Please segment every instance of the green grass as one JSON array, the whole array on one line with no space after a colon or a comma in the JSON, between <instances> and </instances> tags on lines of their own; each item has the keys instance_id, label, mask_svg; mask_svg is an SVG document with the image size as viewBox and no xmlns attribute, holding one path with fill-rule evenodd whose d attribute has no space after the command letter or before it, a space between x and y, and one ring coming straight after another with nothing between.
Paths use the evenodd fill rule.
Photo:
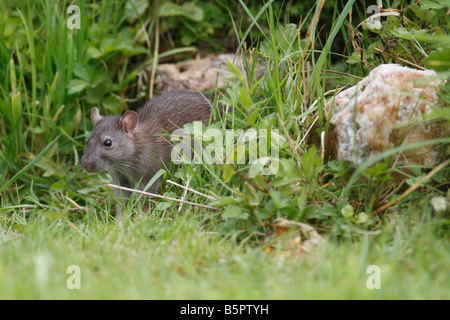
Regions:
<instances>
[{"instance_id":1,"label":"green grass","mask_svg":"<svg viewBox=\"0 0 450 320\"><path fill-rule=\"evenodd\" d=\"M447 299L450 293L448 275L445 267L450 261L448 242L442 239L439 230L444 217L425 217L419 224L411 225L408 217L398 217L389 221L378 236L368 236L354 243L340 243L328 241L320 254L313 255L302 261L291 259L282 260L276 253L267 254L261 249L237 245L225 237L210 232L199 223L198 218L188 213L169 219L152 216L121 224L92 217L87 221L74 224L64 217L52 221L44 215L36 215L28 219L20 234L15 232L3 233L0 238L2 260L0 264L1 298L26 299L141 299L373 299ZM381 290L369 290L366 285L367 277L367 267L374 264L381 267ZM79 265L81 273L81 289L68 290L66 283L69 276L66 272L69 265ZM42 280L42 274L48 274L48 281Z\"/></svg>"},{"instance_id":2,"label":"green grass","mask_svg":"<svg viewBox=\"0 0 450 320\"><path fill-rule=\"evenodd\" d=\"M374 54L373 47L382 40L371 41L372 33L361 27L362 41L358 42L367 61L359 61L352 46L348 14L365 19L364 9L351 2L338 6L325 4L322 14L315 5L288 3L293 11L285 12L275 0L263 3L215 1L210 6L201 1L191 4L192 17L170 9L166 1L159 1L164 10L160 17L147 1L74 1L84 12L80 30L69 30L63 26L69 1L0 1L0 298L5 299L330 299L450 299L450 280L447 270L450 264L448 204L449 166L429 173L432 167L410 166L409 179L395 191L388 180L391 173L402 168L390 166L398 153L414 146L399 146L369 159L356 169L343 162L322 160L320 147L311 147L320 132L329 130L323 108L333 89L353 84L372 67L384 62L394 62L391 56ZM236 51L244 58L245 72L234 68L226 89L215 91L214 106L231 105L234 112L212 126L224 134L227 129L277 129L283 141L280 151L280 170L273 176L264 176L251 165L185 165L175 173L164 173L164 177L189 186L203 193L216 195L218 211L176 204L165 200L153 200L150 213L144 213L131 200L122 222L115 221L112 191L104 186L111 181L105 174L89 174L79 165L85 142L92 128L88 115L91 106L98 106L104 114L120 114L127 108L135 108L151 95L152 75L143 73L144 67L170 57L180 59L204 43L213 43L214 51L222 48L215 39L234 32ZM449 46L448 38L449 18L439 9L421 10L416 6L404 12L412 22L402 29L394 19L385 19L385 28L376 36L395 38L398 45L393 53L415 64L440 65L440 76L449 78L442 54ZM276 218L285 218L313 225L325 239L323 247L315 250L301 260L278 250L268 252L264 248L271 238L270 225ZM68 290L66 269L72 265L80 266L81 289ZM369 290L366 285L370 265L379 265L381 272L381 289ZM448 120L449 88L447 84L441 91L441 110L435 115ZM183 189L170 185L162 191L166 196L181 198ZM210 205L210 200L188 192L185 200ZM310 22L317 18L320 24L311 28L312 42L303 39ZM401 199L381 213L370 216L381 204ZM431 202L447 198L447 209L438 211ZM435 144L449 148L449 137L417 145ZM419 45L408 36L422 27L424 31L418 38ZM257 79L259 64L267 67L263 78ZM400 1L385 3L385 8L399 8ZM405 194L406 189L418 182L415 192ZM224 15L215 22L211 20L212 13ZM286 25L292 18L300 25ZM336 49L335 42L343 42L341 49ZM318 129L309 129L315 120ZM299 10L303 20L293 14ZM423 49L430 56L424 60Z\"/></svg>"}]
</instances>

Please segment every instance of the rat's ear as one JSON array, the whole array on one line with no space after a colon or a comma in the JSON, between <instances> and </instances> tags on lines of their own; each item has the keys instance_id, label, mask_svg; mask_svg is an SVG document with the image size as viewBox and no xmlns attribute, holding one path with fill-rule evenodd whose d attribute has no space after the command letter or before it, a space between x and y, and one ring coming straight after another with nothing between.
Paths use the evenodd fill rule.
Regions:
<instances>
[{"instance_id":1,"label":"rat's ear","mask_svg":"<svg viewBox=\"0 0 450 320\"><path fill-rule=\"evenodd\" d=\"M90 117L92 122L94 125L95 126L101 119L102 121L102 116L100 115L99 110L97 107L95 107L91 109Z\"/></svg>"},{"instance_id":2,"label":"rat's ear","mask_svg":"<svg viewBox=\"0 0 450 320\"><path fill-rule=\"evenodd\" d=\"M127 110L123 115L120 121L121 126L124 132L128 134L129 134L136 128L138 121L138 115L135 111Z\"/></svg>"}]
</instances>

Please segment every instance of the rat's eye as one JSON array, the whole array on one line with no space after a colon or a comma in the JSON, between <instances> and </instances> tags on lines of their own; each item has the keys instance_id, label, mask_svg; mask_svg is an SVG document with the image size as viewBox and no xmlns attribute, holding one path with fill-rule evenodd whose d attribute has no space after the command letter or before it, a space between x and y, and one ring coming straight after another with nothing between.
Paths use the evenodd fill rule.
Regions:
<instances>
[{"instance_id":1,"label":"rat's eye","mask_svg":"<svg viewBox=\"0 0 450 320\"><path fill-rule=\"evenodd\" d=\"M106 139L103 143L103 145L107 147L111 147L112 145L112 141L110 139Z\"/></svg>"}]
</instances>

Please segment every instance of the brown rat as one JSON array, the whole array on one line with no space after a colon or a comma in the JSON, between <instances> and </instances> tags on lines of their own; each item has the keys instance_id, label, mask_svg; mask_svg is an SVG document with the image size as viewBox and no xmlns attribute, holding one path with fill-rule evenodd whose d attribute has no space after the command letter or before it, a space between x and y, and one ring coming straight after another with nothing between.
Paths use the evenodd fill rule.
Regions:
<instances>
[{"instance_id":1,"label":"brown rat","mask_svg":"<svg viewBox=\"0 0 450 320\"><path fill-rule=\"evenodd\" d=\"M91 172L107 172L112 176L114 184L126 187L134 188L140 181L139 189L143 189L160 168L169 168L172 148L169 135L178 128L182 128L184 124L196 121L201 121L207 126L211 115L211 108L209 103L200 93L187 91L175 91L162 94L147 102L137 113L133 111L127 111L121 116L101 116L98 109L94 107L91 111L91 120L95 126L93 131L88 139L82 161L83 168ZM121 192L125 202L131 193L114 189L114 195L117 201L116 206L116 212L120 216L122 215L121 198ZM160 182L153 184L148 191L155 192Z\"/></svg>"}]
</instances>

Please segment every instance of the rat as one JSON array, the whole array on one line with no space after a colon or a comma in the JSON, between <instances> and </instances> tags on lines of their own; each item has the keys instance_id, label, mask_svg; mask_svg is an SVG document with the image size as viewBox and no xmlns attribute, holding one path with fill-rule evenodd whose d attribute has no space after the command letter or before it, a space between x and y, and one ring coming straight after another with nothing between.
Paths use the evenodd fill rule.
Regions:
<instances>
[{"instance_id":1,"label":"rat","mask_svg":"<svg viewBox=\"0 0 450 320\"><path fill-rule=\"evenodd\" d=\"M147 102L137 112L128 110L121 116L101 116L97 107L92 108L90 115L94 128L87 141L85 150L82 160L83 167L88 171L97 173L106 171L112 176L114 184L131 188L137 187L142 191L155 174L162 168L168 168L171 163L171 154L173 146L170 142L170 134L175 130L190 122L202 121L205 126L209 123L212 112L209 101L198 92L186 91L172 91L160 95ZM120 219L123 214L122 204L126 204L131 192L114 189L114 194L116 201L116 213ZM160 178L147 191L154 192L159 188ZM124 201L120 201L122 196Z\"/></svg>"}]
</instances>

